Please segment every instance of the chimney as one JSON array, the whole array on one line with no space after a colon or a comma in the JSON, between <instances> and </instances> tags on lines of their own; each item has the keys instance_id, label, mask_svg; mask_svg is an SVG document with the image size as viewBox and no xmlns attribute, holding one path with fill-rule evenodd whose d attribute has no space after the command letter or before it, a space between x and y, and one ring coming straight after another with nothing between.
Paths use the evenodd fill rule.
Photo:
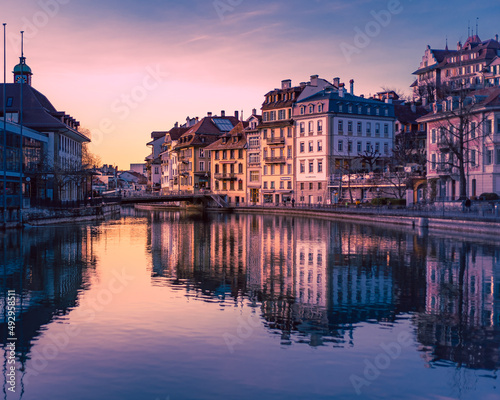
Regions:
<instances>
[{"instance_id":1,"label":"chimney","mask_svg":"<svg viewBox=\"0 0 500 400\"><path fill-rule=\"evenodd\" d=\"M207 117L210 117L208 118L212 117L212 112L208 112L207 115Z\"/></svg>"},{"instance_id":2,"label":"chimney","mask_svg":"<svg viewBox=\"0 0 500 400\"><path fill-rule=\"evenodd\" d=\"M499 35L497 33L495 36L495 39L498 43L499 39Z\"/></svg>"},{"instance_id":3,"label":"chimney","mask_svg":"<svg viewBox=\"0 0 500 400\"><path fill-rule=\"evenodd\" d=\"M225 110L221 110L221 117L225 117Z\"/></svg>"},{"instance_id":4,"label":"chimney","mask_svg":"<svg viewBox=\"0 0 500 400\"><path fill-rule=\"evenodd\" d=\"M338 90L340 83L340 79L341 78L337 77L333 79L333 84Z\"/></svg>"},{"instance_id":5,"label":"chimney","mask_svg":"<svg viewBox=\"0 0 500 400\"><path fill-rule=\"evenodd\" d=\"M236 110L235 109L234 116L235 118L239 120L239 112Z\"/></svg>"},{"instance_id":6,"label":"chimney","mask_svg":"<svg viewBox=\"0 0 500 400\"><path fill-rule=\"evenodd\" d=\"M352 78L350 81L350 94L353 95L354 95L354 81Z\"/></svg>"},{"instance_id":7,"label":"chimney","mask_svg":"<svg viewBox=\"0 0 500 400\"><path fill-rule=\"evenodd\" d=\"M300 85L301 88L305 88L307 85L307 83L305 82L301 82Z\"/></svg>"},{"instance_id":8,"label":"chimney","mask_svg":"<svg viewBox=\"0 0 500 400\"><path fill-rule=\"evenodd\" d=\"M365 95L363 94L360 95L361 98L365 98Z\"/></svg>"},{"instance_id":9,"label":"chimney","mask_svg":"<svg viewBox=\"0 0 500 400\"><path fill-rule=\"evenodd\" d=\"M318 77L320 76L316 75L312 75L311 74L310 79L311 86L318 86Z\"/></svg>"},{"instance_id":10,"label":"chimney","mask_svg":"<svg viewBox=\"0 0 500 400\"><path fill-rule=\"evenodd\" d=\"M256 115L257 114L257 110L255 109L256 108L252 109L252 115Z\"/></svg>"},{"instance_id":11,"label":"chimney","mask_svg":"<svg viewBox=\"0 0 500 400\"><path fill-rule=\"evenodd\" d=\"M281 83L282 84L281 87L282 89L286 89L291 88L291 82L293 82L289 79L285 80L282 80Z\"/></svg>"},{"instance_id":12,"label":"chimney","mask_svg":"<svg viewBox=\"0 0 500 400\"><path fill-rule=\"evenodd\" d=\"M462 49L462 45L460 41L457 43L457 50L461 50Z\"/></svg>"},{"instance_id":13,"label":"chimney","mask_svg":"<svg viewBox=\"0 0 500 400\"><path fill-rule=\"evenodd\" d=\"M416 113L416 105L413 101L411 104L411 111L414 113Z\"/></svg>"},{"instance_id":14,"label":"chimney","mask_svg":"<svg viewBox=\"0 0 500 400\"><path fill-rule=\"evenodd\" d=\"M178 122L176 122L174 126L176 128L178 128Z\"/></svg>"}]
</instances>

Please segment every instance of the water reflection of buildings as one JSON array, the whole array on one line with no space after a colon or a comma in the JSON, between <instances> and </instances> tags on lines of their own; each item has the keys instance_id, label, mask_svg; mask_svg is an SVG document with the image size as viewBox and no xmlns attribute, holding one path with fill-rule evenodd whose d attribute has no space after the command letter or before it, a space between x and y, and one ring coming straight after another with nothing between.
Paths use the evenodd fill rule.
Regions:
<instances>
[{"instance_id":1,"label":"water reflection of buildings","mask_svg":"<svg viewBox=\"0 0 500 400\"><path fill-rule=\"evenodd\" d=\"M500 249L493 245L472 246L467 243L441 239L431 244L427 261L427 273L426 277L427 291L425 312L420 313L415 317L418 330L418 337L425 359L431 363L442 360L449 361L472 368L499 369L500 363Z\"/></svg>"},{"instance_id":2,"label":"water reflection of buildings","mask_svg":"<svg viewBox=\"0 0 500 400\"><path fill-rule=\"evenodd\" d=\"M417 328L417 338L422 345L422 351L429 360L444 359L474 367L498 365L500 287L499 250L480 244L471 246L466 243L417 235L410 231L388 231L378 227L336 223L323 220L274 216L221 214L204 217L182 217L170 212L164 219L152 219L152 234L153 276L157 284L165 284L165 276L169 285L182 285L204 300L230 294L233 299L243 296L260 307L263 319L268 328L281 334L282 343L304 342L314 346L330 342L340 345L351 340L353 330L363 322L383 321L394 322L402 315L406 318L412 315Z\"/></svg>"},{"instance_id":3,"label":"water reflection of buildings","mask_svg":"<svg viewBox=\"0 0 500 400\"><path fill-rule=\"evenodd\" d=\"M18 359L23 366L29 357L29 353L33 344L45 325L65 314L76 305L80 289L86 289L89 275L92 271L96 261L93 252L93 241L97 231L91 227L80 227L76 228L45 228L0 234L0 248L2 249L0 278L2 293L0 300L0 309L5 310L7 290L14 290L16 294L16 335L17 339L16 348ZM5 345L7 336L6 314L2 313L0 320L0 340Z\"/></svg>"}]
</instances>

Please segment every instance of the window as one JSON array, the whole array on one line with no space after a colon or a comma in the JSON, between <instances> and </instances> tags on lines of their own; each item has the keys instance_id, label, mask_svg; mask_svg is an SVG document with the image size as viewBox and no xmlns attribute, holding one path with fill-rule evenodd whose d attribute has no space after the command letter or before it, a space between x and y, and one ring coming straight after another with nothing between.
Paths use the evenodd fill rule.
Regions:
<instances>
[{"instance_id":1,"label":"window","mask_svg":"<svg viewBox=\"0 0 500 400\"><path fill-rule=\"evenodd\" d=\"M375 152L378 152L376 153L380 152L380 144L381 143L377 142L375 144Z\"/></svg>"},{"instance_id":2,"label":"window","mask_svg":"<svg viewBox=\"0 0 500 400\"><path fill-rule=\"evenodd\" d=\"M249 157L249 163L252 164L256 164L260 163L260 158L258 154L250 154Z\"/></svg>"},{"instance_id":3,"label":"window","mask_svg":"<svg viewBox=\"0 0 500 400\"><path fill-rule=\"evenodd\" d=\"M275 166L274 164L270 166L270 174L273 175L275 174Z\"/></svg>"},{"instance_id":4,"label":"window","mask_svg":"<svg viewBox=\"0 0 500 400\"><path fill-rule=\"evenodd\" d=\"M375 126L375 136L380 136L380 123L376 123Z\"/></svg>"},{"instance_id":5,"label":"window","mask_svg":"<svg viewBox=\"0 0 500 400\"><path fill-rule=\"evenodd\" d=\"M497 147L495 153L495 163L496 165L500 165L500 147Z\"/></svg>"},{"instance_id":6,"label":"window","mask_svg":"<svg viewBox=\"0 0 500 400\"><path fill-rule=\"evenodd\" d=\"M486 165L490 165L492 164L493 152L492 150L486 150L485 153L485 159L484 164Z\"/></svg>"},{"instance_id":7,"label":"window","mask_svg":"<svg viewBox=\"0 0 500 400\"><path fill-rule=\"evenodd\" d=\"M305 123L303 122L301 122L299 126L300 131L300 135L303 136L305 132Z\"/></svg>"},{"instance_id":8,"label":"window","mask_svg":"<svg viewBox=\"0 0 500 400\"><path fill-rule=\"evenodd\" d=\"M276 182L272 181L270 183L270 189L275 189L275 183Z\"/></svg>"},{"instance_id":9,"label":"window","mask_svg":"<svg viewBox=\"0 0 500 400\"><path fill-rule=\"evenodd\" d=\"M292 164L287 164L287 174L290 175L292 174Z\"/></svg>"},{"instance_id":10,"label":"window","mask_svg":"<svg viewBox=\"0 0 500 400\"><path fill-rule=\"evenodd\" d=\"M362 134L362 122L358 122L357 125L357 134L360 135Z\"/></svg>"},{"instance_id":11,"label":"window","mask_svg":"<svg viewBox=\"0 0 500 400\"><path fill-rule=\"evenodd\" d=\"M314 123L313 121L309 121L308 126L308 131L310 135L314 133Z\"/></svg>"},{"instance_id":12,"label":"window","mask_svg":"<svg viewBox=\"0 0 500 400\"><path fill-rule=\"evenodd\" d=\"M318 190L322 190L322 183L320 182L318 182ZM320 198L321 197L318 197L318 201L321 201Z\"/></svg>"},{"instance_id":13,"label":"window","mask_svg":"<svg viewBox=\"0 0 500 400\"><path fill-rule=\"evenodd\" d=\"M302 153L304 153L305 149L305 144L304 142L300 142L299 152Z\"/></svg>"},{"instance_id":14,"label":"window","mask_svg":"<svg viewBox=\"0 0 500 400\"><path fill-rule=\"evenodd\" d=\"M318 120L317 123L317 127L318 133L322 132L323 126L322 122L323 122L322 120ZM499 122L500 124L500 119ZM499 126L500 128L500 125ZM500 133L500 130L499 131Z\"/></svg>"},{"instance_id":15,"label":"window","mask_svg":"<svg viewBox=\"0 0 500 400\"><path fill-rule=\"evenodd\" d=\"M367 136L371 136L371 122L367 122L366 127L366 132Z\"/></svg>"},{"instance_id":16,"label":"window","mask_svg":"<svg viewBox=\"0 0 500 400\"><path fill-rule=\"evenodd\" d=\"M348 107L348 113L352 113L352 105L349 104Z\"/></svg>"},{"instance_id":17,"label":"window","mask_svg":"<svg viewBox=\"0 0 500 400\"><path fill-rule=\"evenodd\" d=\"M292 146L287 146L287 158L290 159L292 158Z\"/></svg>"},{"instance_id":18,"label":"window","mask_svg":"<svg viewBox=\"0 0 500 400\"><path fill-rule=\"evenodd\" d=\"M338 142L338 151L341 152L343 151L343 142L344 141L340 140Z\"/></svg>"},{"instance_id":19,"label":"window","mask_svg":"<svg viewBox=\"0 0 500 400\"><path fill-rule=\"evenodd\" d=\"M287 137L290 138L292 137L292 131L291 127L287 127Z\"/></svg>"},{"instance_id":20,"label":"window","mask_svg":"<svg viewBox=\"0 0 500 400\"><path fill-rule=\"evenodd\" d=\"M470 135L471 139L474 139L476 136L476 124L477 123L473 122L472 121L470 131ZM434 141L433 143L435 143Z\"/></svg>"},{"instance_id":21,"label":"window","mask_svg":"<svg viewBox=\"0 0 500 400\"><path fill-rule=\"evenodd\" d=\"M388 154L389 152L389 148L388 143L384 143L384 154Z\"/></svg>"},{"instance_id":22,"label":"window","mask_svg":"<svg viewBox=\"0 0 500 400\"><path fill-rule=\"evenodd\" d=\"M303 115L305 114L305 106L301 106L300 109L300 114Z\"/></svg>"},{"instance_id":23,"label":"window","mask_svg":"<svg viewBox=\"0 0 500 400\"><path fill-rule=\"evenodd\" d=\"M286 110L279 110L278 113L278 119L281 120L286 119Z\"/></svg>"},{"instance_id":24,"label":"window","mask_svg":"<svg viewBox=\"0 0 500 400\"><path fill-rule=\"evenodd\" d=\"M268 175L268 166L266 165L264 165L263 171L263 175Z\"/></svg>"},{"instance_id":25,"label":"window","mask_svg":"<svg viewBox=\"0 0 500 400\"><path fill-rule=\"evenodd\" d=\"M282 164L280 166L280 175L284 175L285 173L285 166L286 165Z\"/></svg>"},{"instance_id":26,"label":"window","mask_svg":"<svg viewBox=\"0 0 500 400\"><path fill-rule=\"evenodd\" d=\"M305 173L305 161L300 161L300 173Z\"/></svg>"},{"instance_id":27,"label":"window","mask_svg":"<svg viewBox=\"0 0 500 400\"><path fill-rule=\"evenodd\" d=\"M287 181L287 189L292 189L292 182L291 181Z\"/></svg>"},{"instance_id":28,"label":"window","mask_svg":"<svg viewBox=\"0 0 500 400\"><path fill-rule=\"evenodd\" d=\"M313 113L314 111L314 107L315 106L311 105L309 107L309 113Z\"/></svg>"},{"instance_id":29,"label":"window","mask_svg":"<svg viewBox=\"0 0 500 400\"><path fill-rule=\"evenodd\" d=\"M352 134L353 132L353 123L352 121L348 121L348 134Z\"/></svg>"},{"instance_id":30,"label":"window","mask_svg":"<svg viewBox=\"0 0 500 400\"><path fill-rule=\"evenodd\" d=\"M243 164L240 163L238 166L238 173L241 174L243 173Z\"/></svg>"},{"instance_id":31,"label":"window","mask_svg":"<svg viewBox=\"0 0 500 400\"><path fill-rule=\"evenodd\" d=\"M284 128L280 128L280 138L284 138Z\"/></svg>"},{"instance_id":32,"label":"window","mask_svg":"<svg viewBox=\"0 0 500 400\"><path fill-rule=\"evenodd\" d=\"M309 152L313 152L314 150L313 141L309 141L308 144L308 150Z\"/></svg>"},{"instance_id":33,"label":"window","mask_svg":"<svg viewBox=\"0 0 500 400\"><path fill-rule=\"evenodd\" d=\"M263 184L263 189L268 189L268 183L266 180Z\"/></svg>"},{"instance_id":34,"label":"window","mask_svg":"<svg viewBox=\"0 0 500 400\"><path fill-rule=\"evenodd\" d=\"M259 172L257 171L251 171L250 174L250 181L253 182L258 182L259 180Z\"/></svg>"},{"instance_id":35,"label":"window","mask_svg":"<svg viewBox=\"0 0 500 400\"><path fill-rule=\"evenodd\" d=\"M338 133L341 134L343 133L343 120L339 120L338 123Z\"/></svg>"},{"instance_id":36,"label":"window","mask_svg":"<svg viewBox=\"0 0 500 400\"><path fill-rule=\"evenodd\" d=\"M323 105L322 104L318 104L318 113L324 112L323 111Z\"/></svg>"},{"instance_id":37,"label":"window","mask_svg":"<svg viewBox=\"0 0 500 400\"><path fill-rule=\"evenodd\" d=\"M371 150L371 142L367 142L366 145L366 152L370 152Z\"/></svg>"},{"instance_id":38,"label":"window","mask_svg":"<svg viewBox=\"0 0 500 400\"><path fill-rule=\"evenodd\" d=\"M204 158L205 156L205 152L203 148L202 147L199 151L199 156L200 158Z\"/></svg>"},{"instance_id":39,"label":"window","mask_svg":"<svg viewBox=\"0 0 500 400\"><path fill-rule=\"evenodd\" d=\"M389 124L384 124L384 137L388 137L389 135Z\"/></svg>"},{"instance_id":40,"label":"window","mask_svg":"<svg viewBox=\"0 0 500 400\"><path fill-rule=\"evenodd\" d=\"M303 190L304 190L304 183L300 183L300 189Z\"/></svg>"},{"instance_id":41,"label":"window","mask_svg":"<svg viewBox=\"0 0 500 400\"><path fill-rule=\"evenodd\" d=\"M321 173L323 171L323 167L322 160L318 160L317 163L317 169L318 173Z\"/></svg>"},{"instance_id":42,"label":"window","mask_svg":"<svg viewBox=\"0 0 500 400\"><path fill-rule=\"evenodd\" d=\"M223 160L227 159L227 152L228 151L224 150L222 152L222 159L225 159Z\"/></svg>"},{"instance_id":43,"label":"window","mask_svg":"<svg viewBox=\"0 0 500 400\"><path fill-rule=\"evenodd\" d=\"M476 149L475 151L474 149L470 151L470 157L471 165L474 166L476 165Z\"/></svg>"},{"instance_id":44,"label":"window","mask_svg":"<svg viewBox=\"0 0 500 400\"><path fill-rule=\"evenodd\" d=\"M205 163L204 161L200 161L199 164L199 169L200 171L204 171L205 169Z\"/></svg>"},{"instance_id":45,"label":"window","mask_svg":"<svg viewBox=\"0 0 500 400\"><path fill-rule=\"evenodd\" d=\"M239 149L238 152L238 157L239 159L243 159L243 149Z\"/></svg>"},{"instance_id":46,"label":"window","mask_svg":"<svg viewBox=\"0 0 500 400\"><path fill-rule=\"evenodd\" d=\"M348 153L351 153L353 149L352 142L353 141L348 141Z\"/></svg>"},{"instance_id":47,"label":"window","mask_svg":"<svg viewBox=\"0 0 500 400\"><path fill-rule=\"evenodd\" d=\"M436 169L436 155L434 152L431 156L431 169L434 170Z\"/></svg>"},{"instance_id":48,"label":"window","mask_svg":"<svg viewBox=\"0 0 500 400\"><path fill-rule=\"evenodd\" d=\"M230 159L233 160L235 159L235 150L230 150Z\"/></svg>"},{"instance_id":49,"label":"window","mask_svg":"<svg viewBox=\"0 0 500 400\"><path fill-rule=\"evenodd\" d=\"M322 151L322 140L318 140L317 145L317 151L320 152Z\"/></svg>"},{"instance_id":50,"label":"window","mask_svg":"<svg viewBox=\"0 0 500 400\"><path fill-rule=\"evenodd\" d=\"M270 114L270 120L272 121L276 120L276 111L271 111Z\"/></svg>"},{"instance_id":51,"label":"window","mask_svg":"<svg viewBox=\"0 0 500 400\"><path fill-rule=\"evenodd\" d=\"M496 133L499 134L500 134L500 118L498 119L497 120L497 129Z\"/></svg>"},{"instance_id":52,"label":"window","mask_svg":"<svg viewBox=\"0 0 500 400\"><path fill-rule=\"evenodd\" d=\"M432 129L431 134L431 143L436 143L436 129Z\"/></svg>"},{"instance_id":53,"label":"window","mask_svg":"<svg viewBox=\"0 0 500 400\"><path fill-rule=\"evenodd\" d=\"M362 142L358 141L357 144L357 152L360 153L362 152Z\"/></svg>"},{"instance_id":54,"label":"window","mask_svg":"<svg viewBox=\"0 0 500 400\"><path fill-rule=\"evenodd\" d=\"M309 173L313 173L314 171L314 163L313 161L309 161L309 165L308 163L309 168L309 170L308 168Z\"/></svg>"}]
</instances>

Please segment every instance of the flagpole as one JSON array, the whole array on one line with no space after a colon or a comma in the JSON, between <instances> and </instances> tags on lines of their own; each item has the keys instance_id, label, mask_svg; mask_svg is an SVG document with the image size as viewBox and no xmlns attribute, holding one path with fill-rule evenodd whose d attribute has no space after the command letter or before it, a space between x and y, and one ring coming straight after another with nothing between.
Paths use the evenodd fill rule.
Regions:
<instances>
[{"instance_id":1,"label":"flagpole","mask_svg":"<svg viewBox=\"0 0 500 400\"><path fill-rule=\"evenodd\" d=\"M7 219L7 151L6 146L7 142L6 119L6 23L3 23L4 43L4 73L3 96L3 176L3 219L4 227L6 227Z\"/></svg>"},{"instance_id":2,"label":"flagpole","mask_svg":"<svg viewBox=\"0 0 500 400\"><path fill-rule=\"evenodd\" d=\"M22 228L23 220L22 212L23 204L23 160L23 99L23 92L24 70L24 48L23 50L24 42L24 31L21 31L21 72L20 89L21 93L20 98L20 151L20 164L19 168L20 178L20 192L19 197L20 201L19 214L19 223Z\"/></svg>"}]
</instances>

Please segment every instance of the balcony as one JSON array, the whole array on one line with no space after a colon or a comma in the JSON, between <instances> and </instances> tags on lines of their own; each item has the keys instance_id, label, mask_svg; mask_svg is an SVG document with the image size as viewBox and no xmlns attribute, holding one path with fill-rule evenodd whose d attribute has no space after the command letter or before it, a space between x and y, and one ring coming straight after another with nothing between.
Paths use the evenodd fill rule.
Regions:
<instances>
[{"instance_id":1,"label":"balcony","mask_svg":"<svg viewBox=\"0 0 500 400\"><path fill-rule=\"evenodd\" d=\"M264 160L265 163L274 164L284 164L286 163L286 159L285 156L280 156L278 157L265 157Z\"/></svg>"},{"instance_id":2,"label":"balcony","mask_svg":"<svg viewBox=\"0 0 500 400\"><path fill-rule=\"evenodd\" d=\"M270 138L267 138L266 140L268 145L284 145L285 143L285 138L283 137L274 137Z\"/></svg>"},{"instance_id":3,"label":"balcony","mask_svg":"<svg viewBox=\"0 0 500 400\"><path fill-rule=\"evenodd\" d=\"M453 171L453 167L449 165L443 164L438 164L436 167L436 173L442 177L446 177L451 175Z\"/></svg>"},{"instance_id":4,"label":"balcony","mask_svg":"<svg viewBox=\"0 0 500 400\"><path fill-rule=\"evenodd\" d=\"M235 173L215 173L213 177L217 180L236 180L237 178Z\"/></svg>"},{"instance_id":5,"label":"balcony","mask_svg":"<svg viewBox=\"0 0 500 400\"><path fill-rule=\"evenodd\" d=\"M441 139L437 141L437 146L439 150L443 153L445 153L449 152L450 148L450 143L444 138Z\"/></svg>"}]
</instances>

